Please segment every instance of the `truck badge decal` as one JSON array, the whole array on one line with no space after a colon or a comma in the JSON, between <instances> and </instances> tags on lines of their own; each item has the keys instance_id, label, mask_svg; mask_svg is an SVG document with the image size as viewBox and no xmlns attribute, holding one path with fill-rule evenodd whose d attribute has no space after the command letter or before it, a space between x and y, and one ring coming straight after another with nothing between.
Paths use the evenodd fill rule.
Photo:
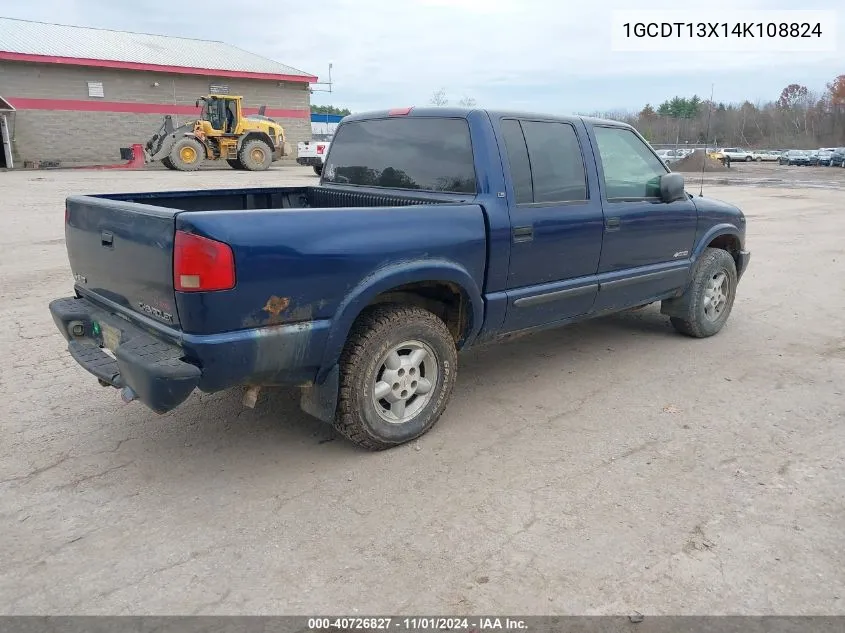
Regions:
<instances>
[{"instance_id":1,"label":"truck badge decal","mask_svg":"<svg viewBox=\"0 0 845 633\"><path fill-rule=\"evenodd\" d=\"M153 317L168 323L173 323L173 315L158 308L154 307L142 302L138 302L138 306L141 311Z\"/></svg>"},{"instance_id":2,"label":"truck badge decal","mask_svg":"<svg viewBox=\"0 0 845 633\"><path fill-rule=\"evenodd\" d=\"M673 257L676 258L684 257L688 256L689 252L688 250L683 250L685 251L680 251L675 253Z\"/></svg>"}]
</instances>

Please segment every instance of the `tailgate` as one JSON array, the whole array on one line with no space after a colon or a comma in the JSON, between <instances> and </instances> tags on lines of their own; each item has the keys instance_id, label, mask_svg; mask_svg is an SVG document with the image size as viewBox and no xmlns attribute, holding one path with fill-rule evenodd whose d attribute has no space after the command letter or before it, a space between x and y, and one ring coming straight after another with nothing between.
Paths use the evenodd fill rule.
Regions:
<instances>
[{"instance_id":1,"label":"tailgate","mask_svg":"<svg viewBox=\"0 0 845 633\"><path fill-rule=\"evenodd\" d=\"M82 294L106 299L120 305L128 311L144 315L172 327L179 327L173 281L173 262L174 231L176 210L93 196L74 196L67 199L65 231L68 256L77 287Z\"/></svg>"},{"instance_id":2,"label":"tailgate","mask_svg":"<svg viewBox=\"0 0 845 633\"><path fill-rule=\"evenodd\" d=\"M298 143L297 152L298 157L316 157L317 153L316 144L308 141Z\"/></svg>"}]
</instances>

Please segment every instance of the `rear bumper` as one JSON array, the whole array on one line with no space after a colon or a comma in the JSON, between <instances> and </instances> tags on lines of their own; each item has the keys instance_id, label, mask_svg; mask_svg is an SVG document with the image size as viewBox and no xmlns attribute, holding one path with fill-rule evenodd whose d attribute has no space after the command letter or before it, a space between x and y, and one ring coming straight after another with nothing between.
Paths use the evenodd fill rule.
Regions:
<instances>
[{"instance_id":1,"label":"rear bumper","mask_svg":"<svg viewBox=\"0 0 845 633\"><path fill-rule=\"evenodd\" d=\"M308 166L318 166L322 165L322 159L318 157L299 157L295 160L299 165Z\"/></svg>"},{"instance_id":2,"label":"rear bumper","mask_svg":"<svg viewBox=\"0 0 845 633\"><path fill-rule=\"evenodd\" d=\"M739 280L747 269L750 261L751 255L750 251L740 251L740 252L737 258L737 276Z\"/></svg>"},{"instance_id":3,"label":"rear bumper","mask_svg":"<svg viewBox=\"0 0 845 633\"><path fill-rule=\"evenodd\" d=\"M49 308L55 323L67 341L70 354L80 365L104 383L117 388L130 387L140 401L157 413L164 413L183 403L200 382L201 372L198 367L183 360L184 352L180 347L153 337L142 329L84 299L64 298L51 302ZM105 352L104 348L112 351L113 357Z\"/></svg>"},{"instance_id":4,"label":"rear bumper","mask_svg":"<svg viewBox=\"0 0 845 633\"><path fill-rule=\"evenodd\" d=\"M80 365L103 383L117 388L130 387L140 401L157 413L164 413L177 407L197 388L205 392L214 392L245 384L289 386L311 384L319 371L331 321L323 320L274 325L217 334L199 335L171 330L151 321L142 328L142 317L133 317L133 323L119 315L119 309L113 309L84 297L71 297L54 300L49 307L57 327L67 341L70 354ZM109 349L114 357L106 353L103 348Z\"/></svg>"}]
</instances>

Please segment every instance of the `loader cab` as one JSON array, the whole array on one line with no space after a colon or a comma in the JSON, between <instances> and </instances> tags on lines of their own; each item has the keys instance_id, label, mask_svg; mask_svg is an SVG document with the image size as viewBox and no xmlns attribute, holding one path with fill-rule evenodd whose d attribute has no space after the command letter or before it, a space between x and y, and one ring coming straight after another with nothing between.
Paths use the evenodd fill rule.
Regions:
<instances>
[{"instance_id":1,"label":"loader cab","mask_svg":"<svg viewBox=\"0 0 845 633\"><path fill-rule=\"evenodd\" d=\"M239 130L242 116L241 109L241 98L216 95L211 95L198 99L196 104L201 107L201 120L207 123L209 128L206 133L210 135L237 134Z\"/></svg>"}]
</instances>

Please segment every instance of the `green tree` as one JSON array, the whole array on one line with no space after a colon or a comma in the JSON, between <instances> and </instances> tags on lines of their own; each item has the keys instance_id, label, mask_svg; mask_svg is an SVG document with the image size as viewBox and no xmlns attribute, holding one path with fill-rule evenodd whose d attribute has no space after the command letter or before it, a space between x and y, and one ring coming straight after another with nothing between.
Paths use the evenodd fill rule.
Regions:
<instances>
[{"instance_id":1,"label":"green tree","mask_svg":"<svg viewBox=\"0 0 845 633\"><path fill-rule=\"evenodd\" d=\"M351 111L347 108L341 108L331 105L315 105L311 104L311 113L316 114L323 114L347 116L351 114Z\"/></svg>"}]
</instances>

